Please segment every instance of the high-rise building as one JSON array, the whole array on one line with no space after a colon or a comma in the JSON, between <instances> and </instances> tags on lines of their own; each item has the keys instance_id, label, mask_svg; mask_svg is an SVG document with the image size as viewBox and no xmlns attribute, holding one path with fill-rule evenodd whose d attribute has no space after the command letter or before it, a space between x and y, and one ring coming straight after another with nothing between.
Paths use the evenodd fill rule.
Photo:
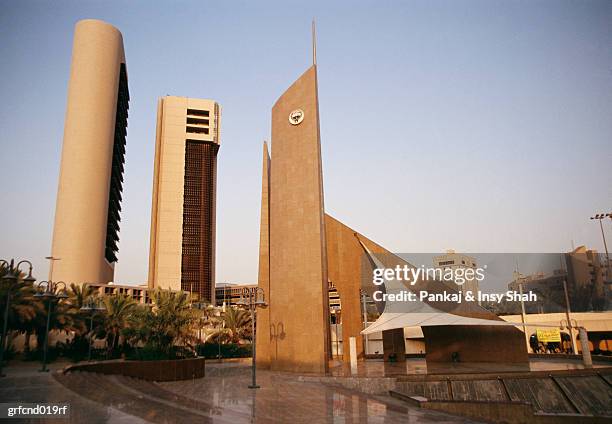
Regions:
<instances>
[{"instance_id":1,"label":"high-rise building","mask_svg":"<svg viewBox=\"0 0 612 424\"><path fill-rule=\"evenodd\" d=\"M53 264L50 276L53 280L69 283L101 283L113 280L115 263L117 259L118 241L129 96L126 65L122 35L116 28L109 24L98 20L82 20L76 24L74 38L59 181L52 246Z\"/></svg>"},{"instance_id":2,"label":"high-rise building","mask_svg":"<svg viewBox=\"0 0 612 424\"><path fill-rule=\"evenodd\" d=\"M148 285L152 288L157 287L188 291L199 295L201 301L215 303L215 244L217 155L220 144L220 106L215 101L182 97L167 96L160 99L158 105L152 205Z\"/></svg>"}]
</instances>

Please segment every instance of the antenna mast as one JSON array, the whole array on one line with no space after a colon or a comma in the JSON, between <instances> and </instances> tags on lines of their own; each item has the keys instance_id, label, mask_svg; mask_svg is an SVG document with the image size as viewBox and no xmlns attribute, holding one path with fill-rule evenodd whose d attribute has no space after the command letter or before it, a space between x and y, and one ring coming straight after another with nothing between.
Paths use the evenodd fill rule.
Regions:
<instances>
[{"instance_id":1,"label":"antenna mast","mask_svg":"<svg viewBox=\"0 0 612 424\"><path fill-rule=\"evenodd\" d=\"M316 65L316 32L315 21L313 17L312 24L312 52L313 58L312 56L313 64L314 65Z\"/></svg>"}]
</instances>

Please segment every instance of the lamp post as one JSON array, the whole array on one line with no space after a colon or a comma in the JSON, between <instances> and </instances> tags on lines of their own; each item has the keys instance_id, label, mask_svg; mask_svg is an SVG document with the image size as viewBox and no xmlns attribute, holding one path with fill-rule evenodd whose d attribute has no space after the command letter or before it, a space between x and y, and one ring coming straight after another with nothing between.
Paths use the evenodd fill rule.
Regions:
<instances>
[{"instance_id":1,"label":"lamp post","mask_svg":"<svg viewBox=\"0 0 612 424\"><path fill-rule=\"evenodd\" d=\"M0 341L0 377L6 376L2 372L3 363L5 348L6 343L7 345L7 339L8 321L10 309L11 293L12 285L18 282L18 276L20 272L20 268L21 264L26 263L29 265L29 269L28 276L22 280L23 285L31 283L33 284L36 280L32 275L32 271L33 267L30 261L24 260L20 261L15 267L13 258L10 262L0 259L1 262L6 270L6 272L2 278L2 282L7 284L7 295L4 316L2 335Z\"/></svg>"},{"instance_id":2,"label":"lamp post","mask_svg":"<svg viewBox=\"0 0 612 424\"><path fill-rule=\"evenodd\" d=\"M225 324L223 317L223 313L225 312L225 308L221 311L217 310L216 312L215 310L215 316L219 319L217 323L217 333L218 355L218 362L220 363L222 362L221 347L221 329L224 328Z\"/></svg>"},{"instance_id":3,"label":"lamp post","mask_svg":"<svg viewBox=\"0 0 612 424\"><path fill-rule=\"evenodd\" d=\"M252 324L252 384L247 387L254 389L261 387L256 384L256 336L255 334L256 328L255 324L256 320L256 311L258 307L262 308L266 308L267 304L265 301L265 297L264 290L260 287L244 287L242 290L240 299L237 303L238 306L247 310L250 312Z\"/></svg>"},{"instance_id":4,"label":"lamp post","mask_svg":"<svg viewBox=\"0 0 612 424\"><path fill-rule=\"evenodd\" d=\"M573 331L573 327L578 328L575 320L571 319L570 314L571 313L570 306L569 296L568 292L566 279L564 279L563 282L564 295L565 295L566 310L567 328L569 332L571 343L572 351L575 356L578 353L574 336Z\"/></svg>"},{"instance_id":5,"label":"lamp post","mask_svg":"<svg viewBox=\"0 0 612 424\"><path fill-rule=\"evenodd\" d=\"M52 309L52 301L64 299L68 297L66 293L66 284L62 281L59 282L45 281L38 282L39 292L33 296L47 301L47 317L45 339L43 350L43 364L41 372L47 372L47 360L48 344L50 321ZM59 288L63 286L63 289Z\"/></svg>"},{"instance_id":6,"label":"lamp post","mask_svg":"<svg viewBox=\"0 0 612 424\"><path fill-rule=\"evenodd\" d=\"M530 339L526 329L526 315L524 303L523 298L523 284L524 283L520 282L518 284L521 301L520 300L521 306L521 316L522 324L525 340L527 352L529 351L530 344L529 341ZM538 353L536 352L534 351L534 353Z\"/></svg>"},{"instance_id":7,"label":"lamp post","mask_svg":"<svg viewBox=\"0 0 612 424\"><path fill-rule=\"evenodd\" d=\"M48 280L51 281L53 280L53 273L54 265L55 261L58 261L62 259L57 257L52 256L48 256L44 258L48 260L49 260L49 269Z\"/></svg>"},{"instance_id":8,"label":"lamp post","mask_svg":"<svg viewBox=\"0 0 612 424\"><path fill-rule=\"evenodd\" d=\"M362 304L363 314L363 327L364 329L368 327L369 325L368 318L367 305L366 300L367 302L367 297L366 299L367 293L364 291L360 291L361 293ZM366 334L363 335L364 347L364 358L365 358L369 351L369 336Z\"/></svg>"},{"instance_id":9,"label":"lamp post","mask_svg":"<svg viewBox=\"0 0 612 424\"><path fill-rule=\"evenodd\" d=\"M93 321L94 315L98 312L106 311L106 308L100 299L91 298L87 304L80 308L81 311L85 312L90 314L90 326L89 330L88 351L88 362L91 361L91 356L93 340Z\"/></svg>"},{"instance_id":10,"label":"lamp post","mask_svg":"<svg viewBox=\"0 0 612 424\"><path fill-rule=\"evenodd\" d=\"M203 302L197 302L192 304L191 307L199 310L198 319L198 341L201 346L202 343L202 337L201 335L203 323L203 314L204 314L207 307L207 304ZM199 357L198 351L197 347L196 349L196 353Z\"/></svg>"},{"instance_id":11,"label":"lamp post","mask_svg":"<svg viewBox=\"0 0 612 424\"><path fill-rule=\"evenodd\" d=\"M601 213L594 216L590 217L591 220L598 220L599 222L601 232L605 250L606 256L607 274L606 272L607 279L606 277L607 283L612 282L612 278L610 266L610 260L606 241L602 223L602 220L607 217L612 219L612 213Z\"/></svg>"},{"instance_id":12,"label":"lamp post","mask_svg":"<svg viewBox=\"0 0 612 424\"><path fill-rule=\"evenodd\" d=\"M219 326L218 331L219 337L217 338L218 344L218 360L220 364L222 362L221 345L221 329L225 329L225 320L221 317L225 314L226 310L226 298L227 290L228 286L226 285L223 290L223 299L222 308L220 312L219 313L220 320L219 321Z\"/></svg>"}]
</instances>

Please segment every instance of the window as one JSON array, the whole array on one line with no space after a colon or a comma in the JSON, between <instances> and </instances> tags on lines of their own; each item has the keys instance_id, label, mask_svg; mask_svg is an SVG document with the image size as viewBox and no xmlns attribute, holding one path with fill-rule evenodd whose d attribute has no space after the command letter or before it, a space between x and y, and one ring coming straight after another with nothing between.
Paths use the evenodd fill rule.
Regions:
<instances>
[{"instance_id":1,"label":"window","mask_svg":"<svg viewBox=\"0 0 612 424\"><path fill-rule=\"evenodd\" d=\"M187 114L190 115L206 117L209 117L209 111L204 110L192 109L187 109Z\"/></svg>"},{"instance_id":2,"label":"window","mask_svg":"<svg viewBox=\"0 0 612 424\"><path fill-rule=\"evenodd\" d=\"M209 134L209 130L208 128L196 127L187 126L186 128L186 132L189 133L205 134Z\"/></svg>"},{"instance_id":3,"label":"window","mask_svg":"<svg viewBox=\"0 0 612 424\"><path fill-rule=\"evenodd\" d=\"M186 118L186 122L187 124L202 125L209 125L209 119L205 119L188 117Z\"/></svg>"}]
</instances>

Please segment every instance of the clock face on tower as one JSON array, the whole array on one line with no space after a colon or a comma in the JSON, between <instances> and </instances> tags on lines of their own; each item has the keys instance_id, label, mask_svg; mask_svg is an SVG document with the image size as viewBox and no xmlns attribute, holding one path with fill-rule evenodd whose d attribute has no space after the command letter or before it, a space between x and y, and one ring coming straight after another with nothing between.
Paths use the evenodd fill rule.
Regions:
<instances>
[{"instance_id":1,"label":"clock face on tower","mask_svg":"<svg viewBox=\"0 0 612 424\"><path fill-rule=\"evenodd\" d=\"M289 114L289 120L290 124L294 125L298 125L299 124L303 121L304 117L304 112L300 109L296 109Z\"/></svg>"}]
</instances>

